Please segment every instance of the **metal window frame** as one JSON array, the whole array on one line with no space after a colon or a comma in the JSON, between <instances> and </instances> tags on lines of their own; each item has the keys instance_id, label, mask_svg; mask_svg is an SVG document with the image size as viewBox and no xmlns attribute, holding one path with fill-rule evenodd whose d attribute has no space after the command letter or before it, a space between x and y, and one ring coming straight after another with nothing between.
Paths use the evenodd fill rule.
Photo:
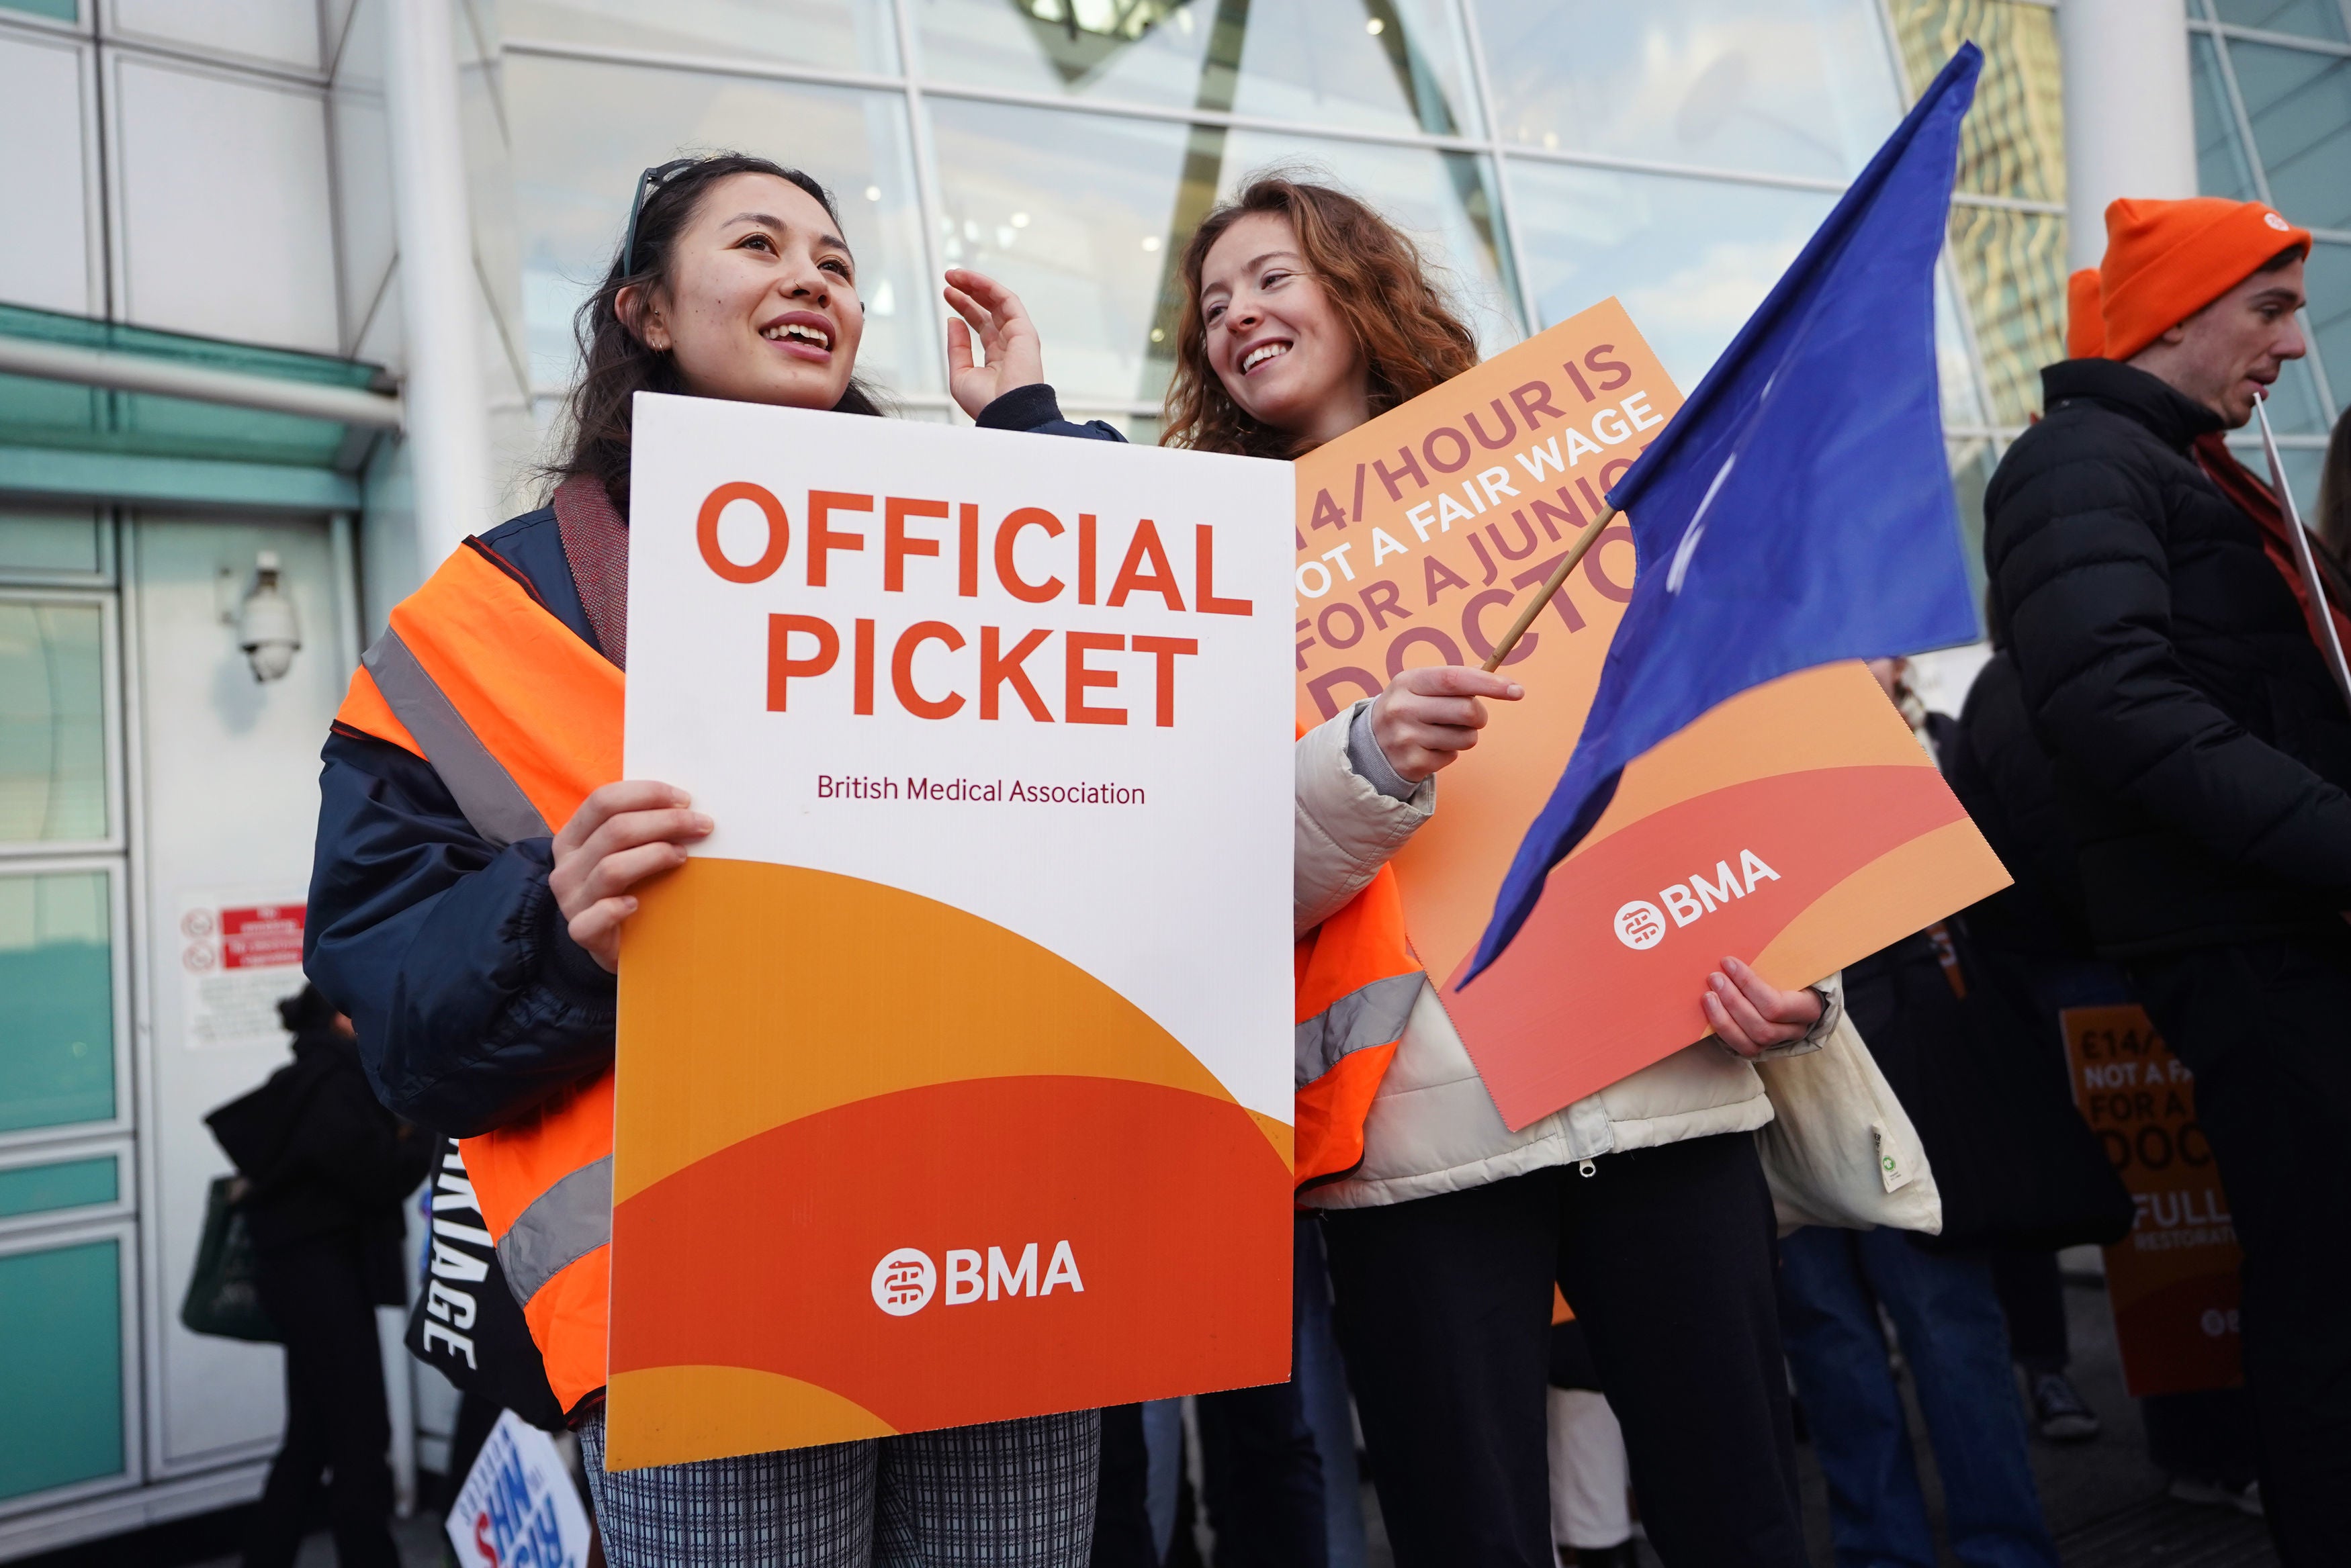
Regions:
<instances>
[{"instance_id":1,"label":"metal window frame","mask_svg":"<svg viewBox=\"0 0 2351 1568\"><path fill-rule=\"evenodd\" d=\"M76 1205L0 1217L0 1238L135 1217L138 1208L135 1198L136 1177L133 1139L126 1134L99 1139L73 1140L53 1145L0 1148L0 1172L111 1157L116 1165L116 1197L110 1202Z\"/></svg>"},{"instance_id":2,"label":"metal window frame","mask_svg":"<svg viewBox=\"0 0 2351 1568\"><path fill-rule=\"evenodd\" d=\"M10 857L0 860L0 877L34 876L99 871L108 877L110 998L112 1008L114 1115L106 1117L0 1131L0 1154L112 1137L130 1137L136 1131L139 1086L134 1079L131 1061L131 912L127 907L131 880L124 855L81 855L51 857Z\"/></svg>"},{"instance_id":3,"label":"metal window frame","mask_svg":"<svg viewBox=\"0 0 2351 1568\"><path fill-rule=\"evenodd\" d=\"M121 1402L122 1470L116 1474L78 1481L0 1501L0 1523L80 1501L133 1490L144 1484L148 1474L141 1429L144 1377L138 1306L141 1260L137 1221L125 1218L26 1233L0 1234L0 1258L111 1241L117 1249Z\"/></svg>"},{"instance_id":4,"label":"metal window frame","mask_svg":"<svg viewBox=\"0 0 2351 1568\"><path fill-rule=\"evenodd\" d=\"M118 579L114 531L107 509L97 505L63 503L47 507L17 497L0 497L0 528L6 527L12 515L36 512L54 516L89 513L98 546L98 566L89 571L69 568L50 569L0 566L0 593L18 587L112 589Z\"/></svg>"},{"instance_id":5,"label":"metal window frame","mask_svg":"<svg viewBox=\"0 0 2351 1568\"><path fill-rule=\"evenodd\" d=\"M121 857L127 848L123 762L125 711L120 691L123 668L120 605L114 586L20 585L12 581L0 585L0 600L20 603L88 605L98 607L100 617L101 732L106 753L103 763L107 833L96 838L67 840L0 840L0 871L99 856Z\"/></svg>"}]
</instances>

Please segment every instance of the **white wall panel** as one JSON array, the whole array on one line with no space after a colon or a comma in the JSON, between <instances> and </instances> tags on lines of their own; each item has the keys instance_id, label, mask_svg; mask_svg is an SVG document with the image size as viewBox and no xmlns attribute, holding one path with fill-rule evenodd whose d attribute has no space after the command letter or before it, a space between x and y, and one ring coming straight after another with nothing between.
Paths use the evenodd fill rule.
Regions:
<instances>
[{"instance_id":1,"label":"white wall panel","mask_svg":"<svg viewBox=\"0 0 2351 1568\"><path fill-rule=\"evenodd\" d=\"M142 515L135 522L130 573L136 625L148 929L158 935L145 956L142 1158L149 1164L144 1220L152 1233L154 1266L149 1305L156 1379L148 1389L152 1458L165 1472L266 1453L277 1436L283 1405L277 1350L188 1333L176 1317L199 1241L208 1182L230 1166L201 1119L210 1109L256 1085L288 1059L284 1045L198 1044L191 1035L179 966L181 898L195 893L249 896L257 903L306 897L319 808L317 751L349 679L342 649L357 638L340 624L344 597L324 522L267 523ZM304 644L285 679L257 684L220 612L219 574L228 572L232 597L249 587L259 551L277 552Z\"/></svg>"},{"instance_id":2,"label":"white wall panel","mask_svg":"<svg viewBox=\"0 0 2351 1568\"><path fill-rule=\"evenodd\" d=\"M114 57L119 298L124 317L139 325L332 354L340 348L324 93L124 54Z\"/></svg>"},{"instance_id":3,"label":"white wall panel","mask_svg":"<svg viewBox=\"0 0 2351 1568\"><path fill-rule=\"evenodd\" d=\"M107 29L112 36L152 40L202 52L309 71L321 69L321 18L315 0L110 0Z\"/></svg>"},{"instance_id":4,"label":"white wall panel","mask_svg":"<svg viewBox=\"0 0 2351 1568\"><path fill-rule=\"evenodd\" d=\"M0 207L10 239L0 244L0 300L71 314L102 314L103 293L94 207L95 130L90 50L68 39L0 31Z\"/></svg>"}]
</instances>

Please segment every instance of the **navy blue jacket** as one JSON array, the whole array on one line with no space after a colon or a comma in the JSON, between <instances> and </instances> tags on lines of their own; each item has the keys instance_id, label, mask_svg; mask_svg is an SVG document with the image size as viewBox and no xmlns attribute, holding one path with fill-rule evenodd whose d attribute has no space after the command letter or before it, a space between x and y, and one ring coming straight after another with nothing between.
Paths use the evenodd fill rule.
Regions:
<instances>
[{"instance_id":1,"label":"navy blue jacket","mask_svg":"<svg viewBox=\"0 0 2351 1568\"><path fill-rule=\"evenodd\" d=\"M514 1120L559 1091L605 1068L614 1052L615 979L572 940L549 886L552 839L539 836L495 848L475 833L432 767L409 752L338 723L324 746L320 812L305 935L306 971L353 1022L368 1078L381 1103L408 1120L453 1137L473 1137ZM551 506L513 519L486 535L486 542L528 579L549 611L592 647L598 646L576 589ZM1003 395L981 412L980 426L1121 441L1113 426L1063 421L1050 387L1037 384Z\"/></svg>"}]
</instances>

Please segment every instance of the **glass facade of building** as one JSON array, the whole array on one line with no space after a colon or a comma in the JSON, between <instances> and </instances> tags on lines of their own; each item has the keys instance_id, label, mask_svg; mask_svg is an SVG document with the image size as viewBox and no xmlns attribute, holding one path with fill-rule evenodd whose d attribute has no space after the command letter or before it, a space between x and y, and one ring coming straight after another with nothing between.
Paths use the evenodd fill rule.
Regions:
<instances>
[{"instance_id":1,"label":"glass facade of building","mask_svg":"<svg viewBox=\"0 0 2351 1568\"><path fill-rule=\"evenodd\" d=\"M2304 318L2313 352L2280 379L2273 410L2292 485L2307 516L2316 500L2318 472L2327 433L2351 395L2351 22L2339 0L2189 0L2199 184L2206 193L2266 201L2315 236L2305 280L2311 305ZM2261 458L2240 452L2261 472Z\"/></svg>"},{"instance_id":2,"label":"glass facade of building","mask_svg":"<svg viewBox=\"0 0 2351 1568\"><path fill-rule=\"evenodd\" d=\"M1933 17L1998 18L2054 66L2047 7L2009 0L1959 6L1857 0L1687 0L1597 13L1527 0L799 0L639 8L607 0L517 0L502 8L500 38L534 402L542 429L572 369L571 316L615 242L638 168L685 148L735 146L806 165L839 192L869 281L866 369L914 410L945 417L935 274L951 264L987 270L1021 293L1038 320L1064 405L1149 438L1169 370L1176 257L1202 213L1256 169L1301 168L1340 180L1411 227L1449 270L1456 296L1490 350L1616 294L1686 387L1695 382L1936 67ZM1945 376L1959 461L1976 463L1996 426L2022 423L2011 359L2037 350L2031 314L1997 313L2015 353L1981 357L1969 326L1971 283L1946 291ZM1965 254L2007 267L2037 265L2063 218L2036 160L2011 155L1963 195ZM2025 118L2011 136L2050 130Z\"/></svg>"},{"instance_id":3,"label":"glass facade of building","mask_svg":"<svg viewBox=\"0 0 2351 1568\"><path fill-rule=\"evenodd\" d=\"M2058 11L2051 0L453 0L475 252L475 318L503 514L538 504L546 441L575 366L571 318L616 244L639 170L684 151L736 147L805 166L839 193L869 310L862 369L917 418L946 420L939 272L967 264L1019 290L1038 321L1064 407L1151 441L1172 361L1176 260L1202 215L1256 170L1280 166L1337 179L1416 234L1489 351L1615 295L1686 389L1695 384L1911 99L1966 38L1988 59L1967 129L1937 313L1946 434L1970 534L1993 463L2039 407L2039 369L2062 354L2068 223ZM190 1039L180 900L198 890L290 898L306 883L318 742L359 646L419 573L405 448L370 426L0 374L0 1341L47 1350L0 1361L0 1410L41 1409L44 1422L0 1441L0 1556L252 1495L279 1422L271 1353L186 1334L174 1318L219 1155L198 1118L276 1064L275 1046L197 1050ZM385 108L385 0L0 0L0 207L16 220L0 252L0 337L353 389L400 375L408 349ZM2325 435L2351 388L2351 0L2186 0L2199 181L2210 192L2265 199L2319 235L2310 267L2312 357L2280 383L2277 412L2296 491L2308 509ZM309 642L290 679L252 681L227 618L263 548L281 556ZM455 1401L420 1379L414 1416L428 1467ZM1957 658L1928 695L1955 708L1972 661Z\"/></svg>"}]
</instances>

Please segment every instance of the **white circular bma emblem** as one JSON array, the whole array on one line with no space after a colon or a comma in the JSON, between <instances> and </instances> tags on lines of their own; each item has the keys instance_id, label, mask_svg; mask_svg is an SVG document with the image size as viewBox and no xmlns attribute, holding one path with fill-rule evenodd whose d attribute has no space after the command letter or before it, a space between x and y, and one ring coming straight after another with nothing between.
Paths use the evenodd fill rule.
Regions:
<instances>
[{"instance_id":1,"label":"white circular bma emblem","mask_svg":"<svg viewBox=\"0 0 2351 1568\"><path fill-rule=\"evenodd\" d=\"M2273 211L2264 213L2263 221L2267 225L2279 232L2288 232L2292 226L2281 215Z\"/></svg>"},{"instance_id":2,"label":"white circular bma emblem","mask_svg":"<svg viewBox=\"0 0 2351 1568\"><path fill-rule=\"evenodd\" d=\"M898 1248L884 1255L873 1270L871 1286L873 1302L884 1313L894 1317L907 1316L929 1304L936 1289L936 1271L931 1257L917 1248Z\"/></svg>"},{"instance_id":3,"label":"white circular bma emblem","mask_svg":"<svg viewBox=\"0 0 2351 1568\"><path fill-rule=\"evenodd\" d=\"M1623 905L1613 917L1612 925L1617 939L1627 947L1639 951L1653 948L1662 940L1666 930L1665 917L1655 905L1636 898Z\"/></svg>"}]
</instances>

